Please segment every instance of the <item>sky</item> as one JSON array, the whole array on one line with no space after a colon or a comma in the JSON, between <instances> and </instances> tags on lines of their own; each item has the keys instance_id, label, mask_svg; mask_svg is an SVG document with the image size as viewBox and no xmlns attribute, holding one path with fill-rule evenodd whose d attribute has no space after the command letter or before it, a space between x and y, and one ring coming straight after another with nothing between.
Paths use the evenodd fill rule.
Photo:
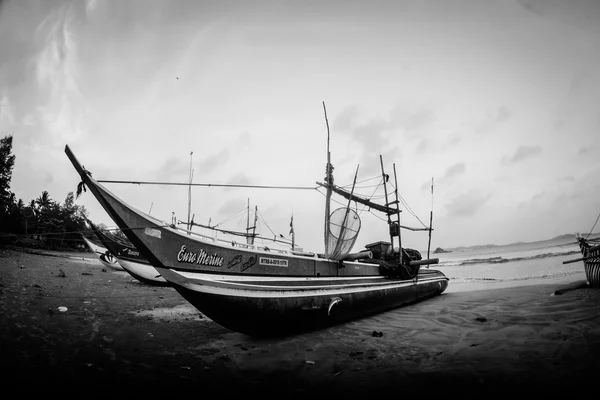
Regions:
<instances>
[{"instance_id":1,"label":"sky","mask_svg":"<svg viewBox=\"0 0 600 400\"><path fill-rule=\"evenodd\" d=\"M149 0L115 1L5 0L0 3L0 136L12 135L15 160L10 189L26 203L46 191L60 203L81 181L64 152L66 144L96 179L189 183L191 169L194 183L317 187L326 172L328 125L335 183L351 186L358 168L358 183L381 175L381 166L398 183L399 192L416 216L427 225L433 213L432 248L545 240L564 233L588 233L600 211L600 6L599 0L288 1L165 1ZM190 207L196 223L221 222L254 205L266 223L260 227L262 235L282 234L288 238L292 214L296 244L309 251L323 251L324 191L306 190L193 187ZM184 186L106 184L107 188L133 206L162 220L188 220L188 188ZM369 243L389 239L387 225L380 215L362 212L362 229L353 251ZM89 191L77 199L95 223L114 224ZM403 246L427 249L427 233L402 231ZM402 225L421 226L417 219L403 206ZM357 184L356 193L365 194L372 189Z\"/></svg>"}]
</instances>

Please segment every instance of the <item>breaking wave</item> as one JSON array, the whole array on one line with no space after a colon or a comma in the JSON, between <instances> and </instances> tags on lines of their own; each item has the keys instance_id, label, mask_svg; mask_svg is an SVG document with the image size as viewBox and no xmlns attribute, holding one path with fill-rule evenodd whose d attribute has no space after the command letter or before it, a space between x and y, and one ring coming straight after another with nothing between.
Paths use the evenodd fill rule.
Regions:
<instances>
[{"instance_id":1,"label":"breaking wave","mask_svg":"<svg viewBox=\"0 0 600 400\"><path fill-rule=\"evenodd\" d=\"M479 264L500 264L514 262L549 258L552 257L567 256L576 254L580 254L580 250L570 250L572 251L560 252L550 252L527 256L522 256L508 257L498 256L475 258L460 260L446 260L444 261L440 260L439 265L442 266L461 266Z\"/></svg>"}]
</instances>

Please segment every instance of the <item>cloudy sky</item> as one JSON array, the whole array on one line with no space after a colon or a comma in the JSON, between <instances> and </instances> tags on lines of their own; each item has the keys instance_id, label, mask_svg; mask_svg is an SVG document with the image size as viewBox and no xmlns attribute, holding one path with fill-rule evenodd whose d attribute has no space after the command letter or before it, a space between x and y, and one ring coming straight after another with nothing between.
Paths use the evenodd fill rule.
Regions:
<instances>
[{"instance_id":1,"label":"cloudy sky","mask_svg":"<svg viewBox=\"0 0 600 400\"><path fill-rule=\"evenodd\" d=\"M360 182L381 174L380 155L388 174L396 168L400 193L420 219L427 223L433 203L433 248L547 239L563 233L588 232L600 210L600 4L599 0L291 1L109 1L9 0L0 2L0 136L13 135L16 160L10 189L26 203L45 190L60 203L80 181L63 150L67 144L96 179L188 182L191 162L195 183L310 186L323 179L326 159L327 131L322 102L326 104L331 136L330 144L336 184L351 184L358 165ZM323 251L324 196L316 190L225 189L196 187L192 191L192 212L197 223L220 222L244 209L248 203L256 205L271 231L288 235L290 216L294 215L296 242L306 250ZM164 220L187 219L188 191L186 187L107 184L109 189L139 209ZM361 214L364 230L355 248L387 238L387 225L367 212ZM115 226L88 191L76 201L87 208L93 221ZM404 233L404 243L419 249L427 248L426 233ZM403 224L419 226L409 212L403 212Z\"/></svg>"}]
</instances>

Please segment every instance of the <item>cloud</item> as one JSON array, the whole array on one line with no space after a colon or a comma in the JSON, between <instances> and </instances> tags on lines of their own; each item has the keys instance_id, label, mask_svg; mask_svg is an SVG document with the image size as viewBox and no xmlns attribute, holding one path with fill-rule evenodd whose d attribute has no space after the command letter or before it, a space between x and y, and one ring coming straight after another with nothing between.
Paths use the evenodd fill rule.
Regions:
<instances>
[{"instance_id":1,"label":"cloud","mask_svg":"<svg viewBox=\"0 0 600 400\"><path fill-rule=\"evenodd\" d=\"M453 199L450 203L445 206L450 215L459 216L470 216L476 214L483 205L491 198L491 194L484 195L478 192L473 191L461 194Z\"/></svg>"},{"instance_id":2,"label":"cloud","mask_svg":"<svg viewBox=\"0 0 600 400\"><path fill-rule=\"evenodd\" d=\"M232 185L230 184L247 185L253 184L250 180L246 175L242 173L238 173L226 181L226 184Z\"/></svg>"},{"instance_id":3,"label":"cloud","mask_svg":"<svg viewBox=\"0 0 600 400\"><path fill-rule=\"evenodd\" d=\"M432 124L435 119L433 111L422 106L420 108L411 110L405 108L401 106L395 106L391 113L390 125L396 127L401 127L408 133L414 135L419 131Z\"/></svg>"},{"instance_id":4,"label":"cloud","mask_svg":"<svg viewBox=\"0 0 600 400\"><path fill-rule=\"evenodd\" d=\"M565 24L573 26L587 31L595 35L599 33L600 3L596 0L548 0L544 1L530 0L517 0L521 5L532 13L542 18L547 18L557 20Z\"/></svg>"},{"instance_id":5,"label":"cloud","mask_svg":"<svg viewBox=\"0 0 600 400\"><path fill-rule=\"evenodd\" d=\"M421 130L431 125L435 118L432 110L422 106L414 109L409 109L403 106L396 105L391 111L388 117L373 117L365 121L362 117L360 109L355 105L351 105L344 108L334 121L335 129L349 132L354 138L362 142L370 144L377 140L384 139L384 133L399 130L411 137L416 137Z\"/></svg>"},{"instance_id":6,"label":"cloud","mask_svg":"<svg viewBox=\"0 0 600 400\"><path fill-rule=\"evenodd\" d=\"M179 157L172 156L165 161L159 169L152 174L156 179L161 181L163 180L181 182L188 182L189 178L189 160L184 160L183 158Z\"/></svg>"},{"instance_id":7,"label":"cloud","mask_svg":"<svg viewBox=\"0 0 600 400\"><path fill-rule=\"evenodd\" d=\"M232 216L240 213L240 211L245 209L246 205L243 200L239 199L232 199L225 202L218 210L218 214L227 218L232 217ZM225 223L224 221L220 222L221 223ZM214 223L218 221L213 221Z\"/></svg>"},{"instance_id":8,"label":"cloud","mask_svg":"<svg viewBox=\"0 0 600 400\"><path fill-rule=\"evenodd\" d=\"M452 133L454 134L449 135L445 143L445 146L449 147L457 144L462 140L461 136L457 133Z\"/></svg>"},{"instance_id":9,"label":"cloud","mask_svg":"<svg viewBox=\"0 0 600 400\"><path fill-rule=\"evenodd\" d=\"M356 125L359 114L359 108L355 105L349 105L344 108L335 118L330 124L330 128L332 128L336 131L351 131L354 127Z\"/></svg>"},{"instance_id":10,"label":"cloud","mask_svg":"<svg viewBox=\"0 0 600 400\"><path fill-rule=\"evenodd\" d=\"M580 155L584 155L589 153L593 150L595 146L591 145L589 146L582 147L578 150L577 154Z\"/></svg>"},{"instance_id":11,"label":"cloud","mask_svg":"<svg viewBox=\"0 0 600 400\"><path fill-rule=\"evenodd\" d=\"M576 179L572 176L570 175L568 176L560 177L556 178L558 183L567 182L574 182L575 180Z\"/></svg>"},{"instance_id":12,"label":"cloud","mask_svg":"<svg viewBox=\"0 0 600 400\"><path fill-rule=\"evenodd\" d=\"M463 162L459 162L449 167L442 178L442 180L449 180L461 174L465 173L466 168L464 163Z\"/></svg>"},{"instance_id":13,"label":"cloud","mask_svg":"<svg viewBox=\"0 0 600 400\"><path fill-rule=\"evenodd\" d=\"M73 29L75 15L68 3L51 12L37 28L36 35L43 40L42 48L36 56L34 61L38 86L42 99L48 100L38 107L39 117L47 128L49 132L56 141L68 140L81 137L83 133L82 123L84 119L83 110L85 103L78 84L79 72L79 63L77 53L77 46Z\"/></svg>"},{"instance_id":14,"label":"cloud","mask_svg":"<svg viewBox=\"0 0 600 400\"><path fill-rule=\"evenodd\" d=\"M486 116L479 122L475 125L474 129L476 133L481 134L486 134L492 132L498 125L503 123L509 120L511 116L510 110L504 106L500 106L499 108L491 112L488 112Z\"/></svg>"},{"instance_id":15,"label":"cloud","mask_svg":"<svg viewBox=\"0 0 600 400\"><path fill-rule=\"evenodd\" d=\"M419 142L419 143L416 148L416 152L418 153L422 153L426 151L429 147L429 141L426 137Z\"/></svg>"},{"instance_id":16,"label":"cloud","mask_svg":"<svg viewBox=\"0 0 600 400\"><path fill-rule=\"evenodd\" d=\"M432 182L433 181L429 180L425 182L420 186L421 191L425 191L426 190L430 191L432 186Z\"/></svg>"},{"instance_id":17,"label":"cloud","mask_svg":"<svg viewBox=\"0 0 600 400\"><path fill-rule=\"evenodd\" d=\"M373 143L379 143L383 142L384 138L384 133L389 127L389 123L382 118L375 118L355 127L352 132L352 136L353 138L367 146L369 146Z\"/></svg>"},{"instance_id":18,"label":"cloud","mask_svg":"<svg viewBox=\"0 0 600 400\"><path fill-rule=\"evenodd\" d=\"M98 0L87 0L85 6L86 10L86 14L88 15L94 12L94 11L97 7L99 2Z\"/></svg>"},{"instance_id":19,"label":"cloud","mask_svg":"<svg viewBox=\"0 0 600 400\"><path fill-rule=\"evenodd\" d=\"M503 157L502 162L504 165L519 162L532 157L536 156L542 152L542 148L539 146L520 146L513 155L509 157L507 156Z\"/></svg>"},{"instance_id":20,"label":"cloud","mask_svg":"<svg viewBox=\"0 0 600 400\"><path fill-rule=\"evenodd\" d=\"M15 119L13 110L8 98L5 93L0 100L0 126L5 126L13 124Z\"/></svg>"},{"instance_id":21,"label":"cloud","mask_svg":"<svg viewBox=\"0 0 600 400\"><path fill-rule=\"evenodd\" d=\"M222 149L217 153L213 155L209 155L204 157L197 165L198 167L197 172L201 173L204 176L208 174L214 170L227 164L230 157L230 152L227 147ZM244 138L244 136L241 137Z\"/></svg>"}]
</instances>

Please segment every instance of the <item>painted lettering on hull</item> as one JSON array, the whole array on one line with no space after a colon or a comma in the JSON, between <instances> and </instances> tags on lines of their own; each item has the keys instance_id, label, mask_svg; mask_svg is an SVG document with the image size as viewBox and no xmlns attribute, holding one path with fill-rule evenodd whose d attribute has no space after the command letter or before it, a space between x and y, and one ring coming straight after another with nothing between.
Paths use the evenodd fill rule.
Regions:
<instances>
[{"instance_id":1,"label":"painted lettering on hull","mask_svg":"<svg viewBox=\"0 0 600 400\"><path fill-rule=\"evenodd\" d=\"M177 261L192 264L204 265L218 267L222 267L224 259L216 253L209 255L205 250L201 249L197 252L188 251L185 245L182 245L180 250L177 254Z\"/></svg>"}]
</instances>

